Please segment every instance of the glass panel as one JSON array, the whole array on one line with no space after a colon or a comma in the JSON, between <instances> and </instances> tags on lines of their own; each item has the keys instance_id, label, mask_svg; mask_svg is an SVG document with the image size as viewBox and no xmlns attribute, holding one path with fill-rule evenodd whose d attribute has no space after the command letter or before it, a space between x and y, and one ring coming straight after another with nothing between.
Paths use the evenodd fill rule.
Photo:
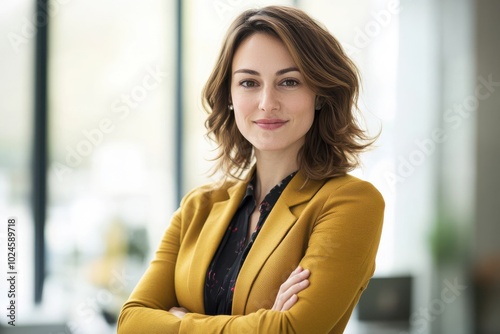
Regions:
<instances>
[{"instance_id":1,"label":"glass panel","mask_svg":"<svg viewBox=\"0 0 500 334\"><path fill-rule=\"evenodd\" d=\"M44 294L46 306L69 321L69 328L78 333L113 333L116 319L120 308L150 260L174 208L173 155L174 140L173 136L175 59L175 2L158 0L138 1L92 1L74 0L62 6L51 22L50 49L50 156L49 187L50 191L46 234L48 249L48 273Z\"/></svg>"},{"instance_id":2,"label":"glass panel","mask_svg":"<svg viewBox=\"0 0 500 334\"><path fill-rule=\"evenodd\" d=\"M16 217L16 258L15 269L17 273L16 315L16 324L27 319L22 315L28 313L33 305L33 288L34 284L33 271L34 266L33 257L33 222L31 208L31 168L33 113L33 84L34 72L33 67L35 34L34 33L34 1L21 0L3 2L0 14L0 52L1 56L0 69L1 76L0 83L0 89L2 96L0 100L0 238L1 255L0 266L5 276L7 265L7 218ZM9 300L5 289L0 295L0 305L8 305ZM6 311L2 311L2 325L7 324ZM1 288L6 287L4 275L2 276Z\"/></svg>"}]
</instances>

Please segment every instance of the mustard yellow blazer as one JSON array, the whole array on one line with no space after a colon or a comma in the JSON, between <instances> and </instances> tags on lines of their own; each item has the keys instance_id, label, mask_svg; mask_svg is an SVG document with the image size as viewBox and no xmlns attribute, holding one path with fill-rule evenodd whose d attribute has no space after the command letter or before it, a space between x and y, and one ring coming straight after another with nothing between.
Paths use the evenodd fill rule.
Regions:
<instances>
[{"instance_id":1,"label":"mustard yellow blazer","mask_svg":"<svg viewBox=\"0 0 500 334\"><path fill-rule=\"evenodd\" d=\"M118 322L118 334L157 333L231 333L235 334L254 333L272 334L276 333L335 334L343 332L353 309L374 272L383 219L384 201L377 189L367 182L348 175L321 181L310 181L304 185L304 176L299 172L292 179L279 198L264 224L241 269L236 283L231 315L210 316L204 315L204 283L207 269L226 229L244 195L249 180L228 182L218 186L211 185L198 188L186 195L177 210L149 267L123 307ZM299 264L310 271L310 286L298 294L298 301L289 311L271 311L279 287ZM173 306L182 306L191 311L182 320L167 311Z\"/></svg>"}]
</instances>

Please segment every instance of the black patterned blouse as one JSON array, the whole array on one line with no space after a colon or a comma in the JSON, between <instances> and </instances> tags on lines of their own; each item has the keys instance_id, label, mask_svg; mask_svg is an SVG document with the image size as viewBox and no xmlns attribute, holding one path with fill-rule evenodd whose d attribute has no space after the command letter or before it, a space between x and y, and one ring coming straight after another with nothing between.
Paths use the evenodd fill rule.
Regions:
<instances>
[{"instance_id":1,"label":"black patterned blouse","mask_svg":"<svg viewBox=\"0 0 500 334\"><path fill-rule=\"evenodd\" d=\"M254 230L248 243L246 242L249 225L249 219L256 206L256 200L254 194L254 189L255 175L247 186L246 193L239 206L226 231L207 271L204 293L204 299L205 313L208 315L229 315L231 314L234 289L237 277L246 257L265 221L269 213L288 183L296 173L296 171L286 177L272 189L265 197L259 207L260 214L256 229Z\"/></svg>"}]
</instances>

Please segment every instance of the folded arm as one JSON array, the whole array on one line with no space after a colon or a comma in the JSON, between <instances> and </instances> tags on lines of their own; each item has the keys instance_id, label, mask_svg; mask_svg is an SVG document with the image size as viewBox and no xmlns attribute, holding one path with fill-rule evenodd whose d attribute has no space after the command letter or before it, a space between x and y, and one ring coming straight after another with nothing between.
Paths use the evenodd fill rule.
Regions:
<instances>
[{"instance_id":1,"label":"folded arm","mask_svg":"<svg viewBox=\"0 0 500 334\"><path fill-rule=\"evenodd\" d=\"M173 288L173 275L175 264L174 251L180 239L170 236L179 232L178 221L174 220L166 235L155 260L124 307L119 322L119 334L140 332L155 333L289 333L327 333L338 326L341 333L356 303L374 272L374 263L380 237L383 215L383 201L377 190L367 183L352 182L344 185L332 194L326 201L311 233L307 249L300 266L310 271L309 286L297 294L297 299L288 310L272 310L261 309L248 315L211 316L195 313L186 313L181 319L167 310L178 306ZM166 284L161 288L151 283L162 281Z\"/></svg>"}]
</instances>

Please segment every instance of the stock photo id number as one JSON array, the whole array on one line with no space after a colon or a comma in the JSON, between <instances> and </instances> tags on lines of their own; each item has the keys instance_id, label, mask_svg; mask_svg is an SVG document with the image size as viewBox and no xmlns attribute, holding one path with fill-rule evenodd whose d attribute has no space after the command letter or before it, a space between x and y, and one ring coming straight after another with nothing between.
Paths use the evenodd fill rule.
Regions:
<instances>
[{"instance_id":1,"label":"stock photo id number","mask_svg":"<svg viewBox=\"0 0 500 334\"><path fill-rule=\"evenodd\" d=\"M16 264L17 257L16 253L17 249L17 237L16 230L17 218L8 218L7 223L7 259L6 276L7 286L6 284L7 292L7 305L6 310L7 324L11 326L15 326L16 316L16 306L17 299L16 295L17 293L16 289L17 285L17 262Z\"/></svg>"}]
</instances>

